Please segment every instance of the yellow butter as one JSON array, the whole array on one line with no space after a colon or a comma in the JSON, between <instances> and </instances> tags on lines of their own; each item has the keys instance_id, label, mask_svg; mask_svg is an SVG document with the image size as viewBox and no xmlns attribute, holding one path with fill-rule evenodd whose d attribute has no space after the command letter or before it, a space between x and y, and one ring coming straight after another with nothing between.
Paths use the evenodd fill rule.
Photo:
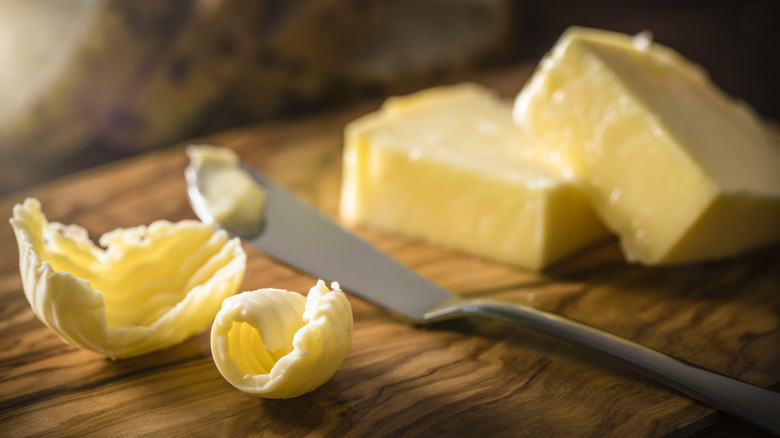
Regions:
<instances>
[{"instance_id":1,"label":"yellow butter","mask_svg":"<svg viewBox=\"0 0 780 438\"><path fill-rule=\"evenodd\" d=\"M389 99L380 110L350 123L346 128L340 213L345 221L355 224L371 224L495 260L527 268L540 269L605 236L606 232L591 210L584 195L547 162L549 158L543 148L523 136L513 123L511 102L505 102L489 90L473 83L428 89L409 96Z\"/></svg>"},{"instance_id":2,"label":"yellow butter","mask_svg":"<svg viewBox=\"0 0 780 438\"><path fill-rule=\"evenodd\" d=\"M21 274L24 292L36 316L69 344L113 358L134 356L173 346L209 327L218 311L223 299L237 292L244 275L246 256L237 239L229 239L225 232L196 221L169 222L157 221L148 226L114 230L101 236L100 243L105 249L96 246L89 238L85 228L47 221L37 200L31 198L14 207L11 224L15 232L19 249Z\"/></svg>"},{"instance_id":3,"label":"yellow butter","mask_svg":"<svg viewBox=\"0 0 780 438\"><path fill-rule=\"evenodd\" d=\"M219 371L228 382L241 391L265 398L290 398L312 391L330 379L346 357L352 340L353 326L351 306L336 282L330 291L321 279L309 292L306 297L295 292L276 289L264 289L246 292L227 298L214 321L211 336L212 355Z\"/></svg>"},{"instance_id":4,"label":"yellow butter","mask_svg":"<svg viewBox=\"0 0 780 438\"><path fill-rule=\"evenodd\" d=\"M600 216L619 237L626 256L631 261L652 265L697 261L730 256L780 239L780 146L773 144L761 121L747 106L728 97L714 86L701 68L667 47L652 42L649 34L634 36L583 28L571 28L565 32L518 96L513 113L518 124L560 154L563 167L582 182Z\"/></svg>"},{"instance_id":5,"label":"yellow butter","mask_svg":"<svg viewBox=\"0 0 780 438\"><path fill-rule=\"evenodd\" d=\"M263 188L241 167L238 155L230 149L205 145L189 145L186 152L191 161L187 172L194 172L197 177L197 188L201 195L190 199L193 201L202 199L206 205L192 205L200 217L210 217L221 226L240 236L251 236L259 232L267 195Z\"/></svg>"}]
</instances>

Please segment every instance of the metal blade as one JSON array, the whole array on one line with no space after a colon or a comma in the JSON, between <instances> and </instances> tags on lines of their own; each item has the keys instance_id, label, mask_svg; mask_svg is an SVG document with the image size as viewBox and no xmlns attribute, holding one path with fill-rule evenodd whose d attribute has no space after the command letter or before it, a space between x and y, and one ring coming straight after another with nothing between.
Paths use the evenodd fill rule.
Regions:
<instances>
[{"instance_id":1,"label":"metal blade","mask_svg":"<svg viewBox=\"0 0 780 438\"><path fill-rule=\"evenodd\" d=\"M345 291L419 322L423 321L425 313L451 299L455 296L419 275L340 226L323 214L274 182L259 171L242 164L243 168L263 187L267 196L260 232L254 236L241 236L245 242L261 251L270 257L324 280L338 282ZM205 204L194 180L196 172L188 172L188 193L195 212L204 221L212 221L211 216L201 207Z\"/></svg>"}]
</instances>

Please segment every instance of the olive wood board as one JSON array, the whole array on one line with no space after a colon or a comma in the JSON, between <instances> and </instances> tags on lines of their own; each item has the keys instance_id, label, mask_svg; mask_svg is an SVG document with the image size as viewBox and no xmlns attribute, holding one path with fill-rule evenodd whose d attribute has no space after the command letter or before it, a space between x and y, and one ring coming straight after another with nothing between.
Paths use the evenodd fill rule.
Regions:
<instances>
[{"instance_id":1,"label":"olive wood board","mask_svg":"<svg viewBox=\"0 0 780 438\"><path fill-rule=\"evenodd\" d=\"M485 320L456 321L420 328L351 295L355 336L348 355L334 377L313 392L288 400L266 400L237 391L218 373L211 356L208 330L171 349L115 361L66 345L34 316L24 296L18 269L18 251L10 225L0 227L0 428L0 436L354 436L600 436L765 436L762 431L717 411L599 355L525 329ZM730 260L673 267L651 268L626 264L615 240L606 240L541 273L511 267L369 227L357 227L352 229L415 271L456 294L512 300L559 313L721 373L776 390L780 381L780 246L769 247ZM382 100L372 100L297 118L280 119L220 133L87 170L0 199L0 211L10 218L13 205L31 196L39 199L49 220L82 225L94 240L107 231L165 220L195 219L187 201L183 173L187 160L183 147L189 143L207 143L228 147L337 221L344 125L351 120L377 108ZM247 247L248 263L242 290L275 287L306 293L316 280ZM528 65L519 65L469 76L511 98L531 73Z\"/></svg>"}]
</instances>

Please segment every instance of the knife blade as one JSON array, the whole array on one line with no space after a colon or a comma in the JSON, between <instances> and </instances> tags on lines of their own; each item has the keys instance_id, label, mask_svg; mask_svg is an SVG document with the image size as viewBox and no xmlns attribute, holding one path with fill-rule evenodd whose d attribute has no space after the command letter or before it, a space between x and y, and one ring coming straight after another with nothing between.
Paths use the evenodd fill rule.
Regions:
<instances>
[{"instance_id":1,"label":"knife blade","mask_svg":"<svg viewBox=\"0 0 780 438\"><path fill-rule=\"evenodd\" d=\"M222 223L217 224L230 233L239 237L253 247L279 261L326 281L337 281L342 288L366 300L416 322L424 322L426 312L455 298L455 296L396 261L358 237L274 182L264 174L244 163L235 163L258 184L265 196L263 210L258 225ZM207 188L202 184L203 177L209 170L193 162L185 171L190 202L197 216L205 222L216 222L204 194ZM191 148L188 153L192 156L196 153Z\"/></svg>"},{"instance_id":2,"label":"knife blade","mask_svg":"<svg viewBox=\"0 0 780 438\"><path fill-rule=\"evenodd\" d=\"M742 418L776 434L780 434L780 394L706 369L596 328L549 312L519 304L480 299L461 299L411 270L339 225L322 213L277 184L260 171L240 161L231 151L225 169L233 171L239 169L254 182L265 196L264 207L256 219L259 223L231 226L231 221L219 221L210 207L209 197L215 194L230 197L234 186L228 183L217 189L207 186L208 181L220 181L220 178L203 178L208 174L192 146L188 151L191 161L185 172L190 203L197 216L204 222L213 222L272 258L324 280L337 281L343 290L419 323L433 323L449 319L476 316L495 318L514 323L595 351L615 359L655 380L720 410Z\"/></svg>"}]
</instances>

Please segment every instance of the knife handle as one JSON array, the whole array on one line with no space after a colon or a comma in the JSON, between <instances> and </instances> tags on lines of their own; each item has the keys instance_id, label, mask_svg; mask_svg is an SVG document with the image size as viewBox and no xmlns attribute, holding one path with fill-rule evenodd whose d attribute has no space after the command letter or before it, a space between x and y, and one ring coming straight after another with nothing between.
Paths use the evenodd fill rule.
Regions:
<instances>
[{"instance_id":1,"label":"knife handle","mask_svg":"<svg viewBox=\"0 0 780 438\"><path fill-rule=\"evenodd\" d=\"M461 317L476 316L495 318L524 326L531 329L604 354L618 360L651 378L721 411L734 415L780 436L780 393L759 387L706 369L596 328L558 315L528 306L486 299L455 299L435 309L425 315L426 322L432 323Z\"/></svg>"}]
</instances>

